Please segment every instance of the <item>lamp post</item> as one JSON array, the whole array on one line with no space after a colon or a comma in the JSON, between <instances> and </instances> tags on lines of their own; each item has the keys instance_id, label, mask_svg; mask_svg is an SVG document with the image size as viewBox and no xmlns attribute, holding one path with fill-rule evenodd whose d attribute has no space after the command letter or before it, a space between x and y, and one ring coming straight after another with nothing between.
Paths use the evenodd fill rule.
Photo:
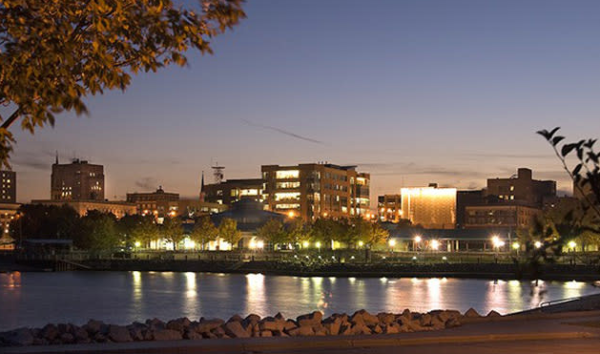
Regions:
<instances>
[{"instance_id":1,"label":"lamp post","mask_svg":"<svg viewBox=\"0 0 600 354\"><path fill-rule=\"evenodd\" d=\"M392 253L393 253L395 244L396 244L396 241L394 239L390 239L389 242L388 242Z\"/></svg>"},{"instance_id":2,"label":"lamp post","mask_svg":"<svg viewBox=\"0 0 600 354\"><path fill-rule=\"evenodd\" d=\"M413 251L417 251L418 253L418 248L421 241L422 241L422 237L418 235L414 237L413 242Z\"/></svg>"}]
</instances>

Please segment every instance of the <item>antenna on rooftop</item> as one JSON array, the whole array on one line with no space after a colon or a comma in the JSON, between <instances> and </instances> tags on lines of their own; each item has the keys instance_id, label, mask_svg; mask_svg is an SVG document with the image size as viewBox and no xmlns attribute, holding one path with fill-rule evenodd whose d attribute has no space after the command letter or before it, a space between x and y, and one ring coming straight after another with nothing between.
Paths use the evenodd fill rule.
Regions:
<instances>
[{"instance_id":1,"label":"antenna on rooftop","mask_svg":"<svg viewBox=\"0 0 600 354\"><path fill-rule=\"evenodd\" d=\"M225 167L223 166L219 166L218 162L216 162L215 166L212 166L213 172L214 183L217 184L219 184L223 182L224 176L224 171Z\"/></svg>"}]
</instances>

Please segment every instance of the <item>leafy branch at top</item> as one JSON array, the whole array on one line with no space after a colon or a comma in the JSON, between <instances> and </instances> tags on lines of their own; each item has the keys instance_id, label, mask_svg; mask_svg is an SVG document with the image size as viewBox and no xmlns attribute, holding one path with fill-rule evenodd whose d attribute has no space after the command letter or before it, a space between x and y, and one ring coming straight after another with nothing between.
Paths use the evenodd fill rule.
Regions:
<instances>
[{"instance_id":1,"label":"leafy branch at top","mask_svg":"<svg viewBox=\"0 0 600 354\"><path fill-rule=\"evenodd\" d=\"M33 134L35 130L55 123L55 114L65 111L75 111L78 115L88 112L83 100L88 95L102 94L104 90L119 89L124 90L130 85L131 73L154 71L172 64L183 66L188 62L184 53L190 49L198 49L202 54L211 53L210 39L237 24L245 15L241 6L244 0L199 0L199 6L175 6L172 0L80 0L58 1L22 0L1 0L0 5L0 105L15 110L10 114L0 118L0 166L9 166L8 159L15 141L9 128L19 119L21 128Z\"/></svg>"}]
</instances>

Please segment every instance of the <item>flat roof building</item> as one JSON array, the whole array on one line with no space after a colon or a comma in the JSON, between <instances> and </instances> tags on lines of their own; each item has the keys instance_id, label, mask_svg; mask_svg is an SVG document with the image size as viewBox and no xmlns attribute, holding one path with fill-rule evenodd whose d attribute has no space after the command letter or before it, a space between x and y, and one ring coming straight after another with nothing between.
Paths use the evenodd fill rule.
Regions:
<instances>
[{"instance_id":1,"label":"flat roof building","mask_svg":"<svg viewBox=\"0 0 600 354\"><path fill-rule=\"evenodd\" d=\"M62 200L66 201L70 200L81 201L103 201L105 197L104 190L104 174L102 165L91 164L84 160L75 159L69 164L59 164L58 157L52 166L51 185L51 200Z\"/></svg>"},{"instance_id":2,"label":"flat roof building","mask_svg":"<svg viewBox=\"0 0 600 354\"><path fill-rule=\"evenodd\" d=\"M16 172L12 171L0 171L0 203L16 203L16 194L17 190L16 183Z\"/></svg>"},{"instance_id":3,"label":"flat roof building","mask_svg":"<svg viewBox=\"0 0 600 354\"><path fill-rule=\"evenodd\" d=\"M524 204L540 208L542 207L544 198L552 197L556 196L556 182L551 180L534 180L532 177L532 170L525 168L519 168L516 175L509 178L496 178L487 180L487 188L484 196L487 198L494 197L498 199L498 202Z\"/></svg>"},{"instance_id":4,"label":"flat roof building","mask_svg":"<svg viewBox=\"0 0 600 354\"><path fill-rule=\"evenodd\" d=\"M166 192L160 187L155 192L139 193L138 192L132 193L127 193L126 198L127 202L136 204L138 213L144 215L154 215L161 218L166 216L170 216L172 217L178 215L179 194Z\"/></svg>"},{"instance_id":5,"label":"flat roof building","mask_svg":"<svg viewBox=\"0 0 600 354\"><path fill-rule=\"evenodd\" d=\"M370 203L369 197L370 177L369 173L360 173L356 171L356 166L342 166L324 163L311 163L288 166L272 165L263 165L261 168L263 180L265 184L263 195L267 203L269 210L294 217L298 216L307 221L312 221L321 217L330 217L335 219L369 215Z\"/></svg>"},{"instance_id":6,"label":"flat roof building","mask_svg":"<svg viewBox=\"0 0 600 354\"><path fill-rule=\"evenodd\" d=\"M440 188L435 184L430 184L430 187L405 188L401 188L402 210L403 217L410 220L413 225L419 225L424 228L437 229L454 229L456 225L456 206L457 188Z\"/></svg>"},{"instance_id":7,"label":"flat roof building","mask_svg":"<svg viewBox=\"0 0 600 354\"><path fill-rule=\"evenodd\" d=\"M242 199L250 199L256 201L263 202L263 189L264 181L258 177L254 179L231 179L221 182L203 186L202 193L204 196L204 200L211 203L216 203L230 206L234 203Z\"/></svg>"}]
</instances>

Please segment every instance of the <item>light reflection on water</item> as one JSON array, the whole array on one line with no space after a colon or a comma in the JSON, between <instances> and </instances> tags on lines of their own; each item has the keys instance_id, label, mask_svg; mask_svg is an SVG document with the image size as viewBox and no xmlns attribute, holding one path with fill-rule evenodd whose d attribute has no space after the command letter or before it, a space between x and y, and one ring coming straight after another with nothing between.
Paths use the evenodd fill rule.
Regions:
<instances>
[{"instance_id":1,"label":"light reflection on water","mask_svg":"<svg viewBox=\"0 0 600 354\"><path fill-rule=\"evenodd\" d=\"M484 315L493 309L501 313L508 313L537 306L542 302L585 295L597 292L590 284L582 282L539 282L538 288L528 281L517 281L441 278L359 278L267 276L260 274L227 274L152 272L63 272L59 273L9 273L0 275L0 331L23 326L42 326L49 322L71 322L80 325L92 317L112 323L123 324L155 317L165 320L185 316L192 319L218 317L226 319L236 313L242 315L253 313L263 316L273 315L280 311L290 317L321 309L326 315L338 312L351 312L364 308L372 312L401 312L406 308L417 311L428 311L434 309L454 309L465 311L471 306Z\"/></svg>"}]
</instances>

